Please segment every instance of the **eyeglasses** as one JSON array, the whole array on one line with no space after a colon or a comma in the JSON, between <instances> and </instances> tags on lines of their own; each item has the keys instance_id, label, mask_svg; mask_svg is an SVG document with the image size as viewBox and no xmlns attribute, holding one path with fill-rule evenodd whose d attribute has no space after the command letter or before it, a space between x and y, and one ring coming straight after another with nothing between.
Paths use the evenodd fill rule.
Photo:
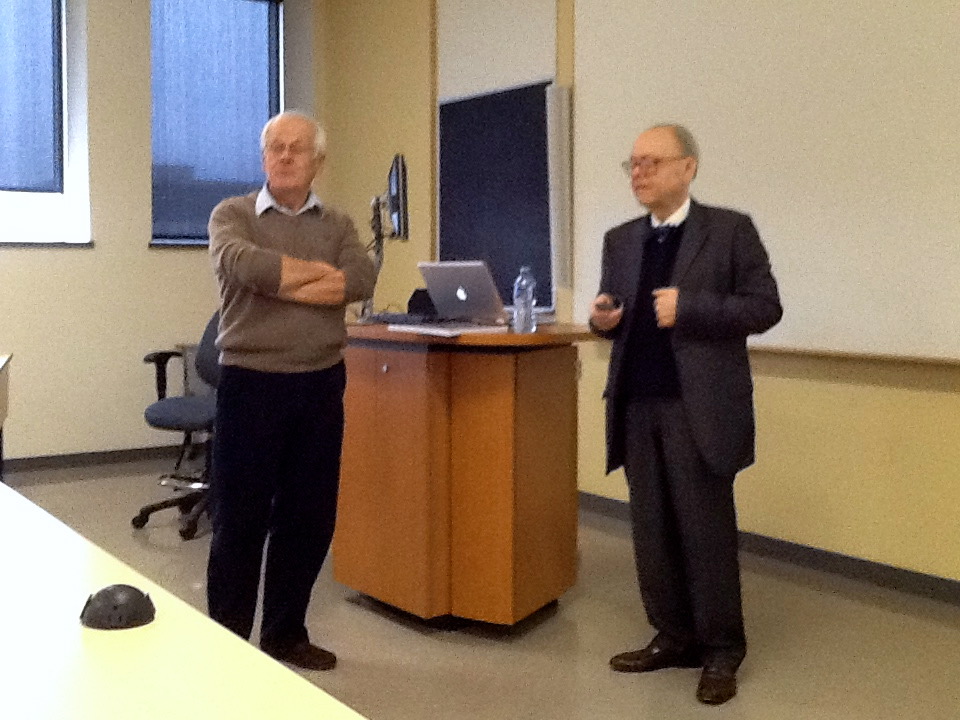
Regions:
<instances>
[{"instance_id":1,"label":"eyeglasses","mask_svg":"<svg viewBox=\"0 0 960 720\"><path fill-rule=\"evenodd\" d=\"M288 144L276 142L272 142L267 144L264 150L265 153L274 156L280 156L289 151L290 155L305 155L313 152L313 147L303 145L296 143Z\"/></svg>"},{"instance_id":2,"label":"eyeglasses","mask_svg":"<svg viewBox=\"0 0 960 720\"><path fill-rule=\"evenodd\" d=\"M656 173L661 165L666 162L684 159L685 156L665 157L655 157L646 156L637 158L631 158L622 162L620 165L623 171L628 177L632 175L633 170L639 170L642 175L648 172Z\"/></svg>"}]
</instances>

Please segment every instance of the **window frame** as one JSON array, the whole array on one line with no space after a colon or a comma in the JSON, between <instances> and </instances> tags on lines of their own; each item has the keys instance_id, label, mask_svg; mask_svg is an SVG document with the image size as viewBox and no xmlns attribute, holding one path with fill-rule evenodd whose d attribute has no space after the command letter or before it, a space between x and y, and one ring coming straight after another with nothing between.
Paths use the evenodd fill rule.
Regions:
<instances>
[{"instance_id":1,"label":"window frame","mask_svg":"<svg viewBox=\"0 0 960 720\"><path fill-rule=\"evenodd\" d=\"M6 218L0 236L0 250L20 248L88 248L93 246L91 231L91 202L89 176L87 109L87 47L86 6L82 2L69 8L66 0L51 0L57 13L56 34L56 50L59 56L55 76L59 121L56 126L58 163L61 189L57 191L0 190L0 217Z\"/></svg>"}]
</instances>

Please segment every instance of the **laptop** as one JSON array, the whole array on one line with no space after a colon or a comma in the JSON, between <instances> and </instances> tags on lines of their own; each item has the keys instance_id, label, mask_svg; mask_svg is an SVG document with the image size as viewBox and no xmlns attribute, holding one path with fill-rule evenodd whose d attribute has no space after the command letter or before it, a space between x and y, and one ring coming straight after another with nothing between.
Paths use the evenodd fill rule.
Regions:
<instances>
[{"instance_id":1,"label":"laptop","mask_svg":"<svg viewBox=\"0 0 960 720\"><path fill-rule=\"evenodd\" d=\"M392 330L453 337L463 333L504 332L509 329L508 317L488 267L483 261L443 261L439 262L419 262L418 266L440 321L434 321L420 325L405 325L387 326Z\"/></svg>"},{"instance_id":2,"label":"laptop","mask_svg":"<svg viewBox=\"0 0 960 720\"><path fill-rule=\"evenodd\" d=\"M488 267L484 261L467 261L418 262L418 267L424 279L429 294L439 317L447 320L489 325L506 325L506 315L503 304Z\"/></svg>"}]
</instances>

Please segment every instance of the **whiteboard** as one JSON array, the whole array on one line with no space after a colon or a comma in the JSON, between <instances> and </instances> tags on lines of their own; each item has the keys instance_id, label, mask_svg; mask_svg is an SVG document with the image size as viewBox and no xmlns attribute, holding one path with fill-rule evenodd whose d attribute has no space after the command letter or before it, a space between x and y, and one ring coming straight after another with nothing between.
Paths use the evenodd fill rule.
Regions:
<instances>
[{"instance_id":1,"label":"whiteboard","mask_svg":"<svg viewBox=\"0 0 960 720\"><path fill-rule=\"evenodd\" d=\"M751 342L788 349L944 359L960 359L960 1L842 3L825 0L730 0L719 2L624 0L577 0L576 11L574 123L574 229L576 244L575 314L584 315L597 287L603 231L641 212L617 163L627 158L636 135L651 124L676 121L689 126L701 145L700 171L691 192L701 202L738 208L752 216L769 251L786 313L779 326Z\"/></svg>"}]
</instances>

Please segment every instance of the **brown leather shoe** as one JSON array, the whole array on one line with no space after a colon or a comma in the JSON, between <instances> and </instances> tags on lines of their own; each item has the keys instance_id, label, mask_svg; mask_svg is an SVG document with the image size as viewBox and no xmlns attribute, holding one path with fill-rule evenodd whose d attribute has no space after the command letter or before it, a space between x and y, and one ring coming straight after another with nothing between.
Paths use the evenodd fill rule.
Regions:
<instances>
[{"instance_id":1,"label":"brown leather shoe","mask_svg":"<svg viewBox=\"0 0 960 720\"><path fill-rule=\"evenodd\" d=\"M305 640L284 648L260 647L264 652L279 661L299 667L303 669L321 671L329 670L334 668L337 660L334 653L314 645Z\"/></svg>"},{"instance_id":2,"label":"brown leather shoe","mask_svg":"<svg viewBox=\"0 0 960 720\"><path fill-rule=\"evenodd\" d=\"M687 648L677 648L667 644L655 638L648 646L639 650L625 652L611 657L610 664L613 670L620 672L647 672L676 667L685 668L700 667L702 663L697 652Z\"/></svg>"},{"instance_id":3,"label":"brown leather shoe","mask_svg":"<svg viewBox=\"0 0 960 720\"><path fill-rule=\"evenodd\" d=\"M737 694L736 667L729 664L717 663L708 663L704 668L698 686L696 696L701 703L712 705L719 705L725 703Z\"/></svg>"}]
</instances>

